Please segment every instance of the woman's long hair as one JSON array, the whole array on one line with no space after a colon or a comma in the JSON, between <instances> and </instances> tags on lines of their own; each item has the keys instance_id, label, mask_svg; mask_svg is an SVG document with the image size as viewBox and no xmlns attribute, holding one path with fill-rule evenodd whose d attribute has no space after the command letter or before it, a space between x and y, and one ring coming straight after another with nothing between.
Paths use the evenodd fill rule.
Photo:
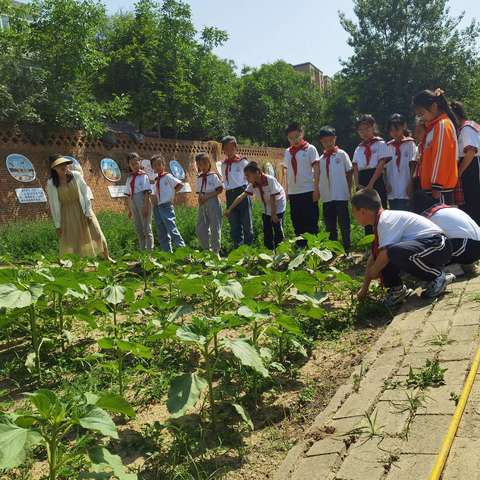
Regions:
<instances>
[{"instance_id":1,"label":"woman's long hair","mask_svg":"<svg viewBox=\"0 0 480 480\"><path fill-rule=\"evenodd\" d=\"M60 184L60 180L58 174L54 169L50 167L50 178L52 181L55 187L58 188ZM51 166L57 159L62 157L62 155L58 154L56 154L49 157L49 162ZM67 183L68 183L73 179L73 175L71 172L67 172Z\"/></svg>"},{"instance_id":2,"label":"woman's long hair","mask_svg":"<svg viewBox=\"0 0 480 480\"><path fill-rule=\"evenodd\" d=\"M443 92L439 90L435 91L427 90L423 90L416 95L413 99L413 103L414 107L421 107L426 109L430 111L433 104L435 103L440 111L448 116L454 125L457 130L459 126L459 121L455 114L452 110L450 105L446 97Z\"/></svg>"}]
</instances>

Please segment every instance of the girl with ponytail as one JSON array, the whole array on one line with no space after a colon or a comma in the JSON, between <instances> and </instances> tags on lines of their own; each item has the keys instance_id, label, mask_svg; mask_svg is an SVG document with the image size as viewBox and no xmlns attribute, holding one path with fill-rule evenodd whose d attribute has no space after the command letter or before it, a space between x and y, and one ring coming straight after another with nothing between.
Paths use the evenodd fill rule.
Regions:
<instances>
[{"instance_id":1,"label":"girl with ponytail","mask_svg":"<svg viewBox=\"0 0 480 480\"><path fill-rule=\"evenodd\" d=\"M434 199L449 204L454 204L454 191L458 181L457 152L457 132L458 120L451 108L442 89L436 89L435 91L423 90L414 97L413 102L416 115L425 122L425 131L419 147L422 154L420 161L419 174L421 189L430 193Z\"/></svg>"}]
</instances>

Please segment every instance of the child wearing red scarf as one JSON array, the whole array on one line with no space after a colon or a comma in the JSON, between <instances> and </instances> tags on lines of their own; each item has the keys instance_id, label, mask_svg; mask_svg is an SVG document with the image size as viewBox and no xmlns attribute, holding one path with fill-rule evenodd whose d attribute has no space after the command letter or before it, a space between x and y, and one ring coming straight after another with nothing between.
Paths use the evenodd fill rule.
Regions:
<instances>
[{"instance_id":1,"label":"child wearing red scarf","mask_svg":"<svg viewBox=\"0 0 480 480\"><path fill-rule=\"evenodd\" d=\"M244 192L248 182L245 177L244 170L249 163L247 159L237 154L237 142L235 137L231 136L227 136L222 139L222 150L226 157L221 166L223 180L226 196L227 208L231 206L236 199ZM252 213L252 206L250 198L244 196L242 203L238 204L237 208L233 210L229 218L232 239L235 249L244 243L248 245L252 244L254 239Z\"/></svg>"},{"instance_id":2,"label":"child wearing red scarf","mask_svg":"<svg viewBox=\"0 0 480 480\"><path fill-rule=\"evenodd\" d=\"M163 251L172 253L172 242L178 247L184 247L185 243L176 225L176 217L173 202L176 192L182 189L183 183L170 173L166 172L166 162L164 158L160 153L151 158L152 167L157 174L155 181L155 193L152 197L153 211L160 246Z\"/></svg>"},{"instance_id":3,"label":"child wearing red scarf","mask_svg":"<svg viewBox=\"0 0 480 480\"><path fill-rule=\"evenodd\" d=\"M141 251L145 250L150 252L153 250L154 242L153 234L151 225L152 215L152 211L150 201L150 196L152 189L148 176L141 168L141 159L138 153L133 152L127 155L128 165L131 172L127 179L125 187L125 195L129 197L127 205L129 218L133 218L136 231L139 243L139 248Z\"/></svg>"},{"instance_id":4,"label":"child wearing red scarf","mask_svg":"<svg viewBox=\"0 0 480 480\"><path fill-rule=\"evenodd\" d=\"M452 254L451 244L442 230L430 220L414 213L406 211L383 210L381 200L378 194L375 190L364 189L357 192L352 198L352 214L359 225L373 227L375 237L372 249L372 253L367 263L363 284L357 295L360 300L364 299L368 294L369 286L374 279L381 279L383 286L388 290L384 302L385 306L391 308L403 302L413 292L403 284L400 273L404 272L427 284L422 296L431 299L436 298L444 292L448 284L448 279L442 268L450 262Z\"/></svg>"},{"instance_id":5,"label":"child wearing red scarf","mask_svg":"<svg viewBox=\"0 0 480 480\"><path fill-rule=\"evenodd\" d=\"M250 162L244 169L245 175L249 183L246 189L233 203L225 212L225 216L230 217L232 213L241 203L248 196L255 196L262 203L264 210L262 217L263 222L264 242L265 247L273 251L284 239L283 224L283 219L286 207L286 198L284 189L274 176L264 174L256 162Z\"/></svg>"},{"instance_id":6,"label":"child wearing red scarf","mask_svg":"<svg viewBox=\"0 0 480 480\"><path fill-rule=\"evenodd\" d=\"M352 185L353 167L350 159L347 153L336 145L336 132L334 128L329 126L323 126L319 133L319 140L324 150L319 162L320 170L319 187L321 200L323 205L323 216L326 229L329 233L330 240L338 241L337 221L340 227L344 249L348 253L350 249L350 217L348 204L351 194Z\"/></svg>"},{"instance_id":7,"label":"child wearing red scarf","mask_svg":"<svg viewBox=\"0 0 480 480\"><path fill-rule=\"evenodd\" d=\"M298 123L292 123L287 127L286 132L290 146L285 152L283 168L286 176L287 191L290 204L290 214L295 233L298 237L305 233L318 234L319 209L318 204L320 196L318 184L319 180L319 155L315 147L304 140L304 128ZM304 239L296 243L300 247L305 247L307 243Z\"/></svg>"},{"instance_id":8,"label":"child wearing red scarf","mask_svg":"<svg viewBox=\"0 0 480 480\"><path fill-rule=\"evenodd\" d=\"M386 144L390 147L392 159L386 165L385 170L386 184L388 196L388 202L390 210L409 210L409 193L412 188L412 181L416 166L417 152L417 148L414 139L410 136L404 115L399 114L394 114L389 118L388 125L389 134L393 139Z\"/></svg>"}]
</instances>

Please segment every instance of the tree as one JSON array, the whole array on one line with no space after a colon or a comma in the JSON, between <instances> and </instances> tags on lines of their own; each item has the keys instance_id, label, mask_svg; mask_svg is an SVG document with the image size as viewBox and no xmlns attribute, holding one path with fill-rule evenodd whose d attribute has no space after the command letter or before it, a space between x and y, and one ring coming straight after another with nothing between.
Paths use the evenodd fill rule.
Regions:
<instances>
[{"instance_id":1,"label":"tree","mask_svg":"<svg viewBox=\"0 0 480 480\"><path fill-rule=\"evenodd\" d=\"M261 144L275 146L283 146L286 142L284 130L289 123L295 121L303 123L306 127L307 138L314 140L322 123L324 100L321 90L313 84L307 75L295 71L292 66L282 60L271 64L262 65L259 69L249 69L245 70L240 82L236 131L242 137Z\"/></svg>"},{"instance_id":2,"label":"tree","mask_svg":"<svg viewBox=\"0 0 480 480\"><path fill-rule=\"evenodd\" d=\"M352 94L358 101L356 110L374 114L382 127L390 114L397 112L405 114L412 118L411 101L414 94L423 89L442 87L451 98L464 99L471 95L474 85L474 74L479 65L478 47L479 27L474 21L464 29L458 28L463 16L453 17L449 15L448 0L354 0L354 11L357 18L357 23L340 13L340 22L350 36L348 43L353 49L353 55L343 63L342 80L348 100ZM336 104L344 101L339 95Z\"/></svg>"}]
</instances>

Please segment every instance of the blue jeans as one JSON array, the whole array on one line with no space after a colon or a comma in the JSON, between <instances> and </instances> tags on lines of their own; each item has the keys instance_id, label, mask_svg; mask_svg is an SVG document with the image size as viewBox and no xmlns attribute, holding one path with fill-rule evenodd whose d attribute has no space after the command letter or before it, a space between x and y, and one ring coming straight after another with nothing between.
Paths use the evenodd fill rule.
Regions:
<instances>
[{"instance_id":1,"label":"blue jeans","mask_svg":"<svg viewBox=\"0 0 480 480\"><path fill-rule=\"evenodd\" d=\"M399 210L410 211L410 201L407 199L392 199L388 201L389 205L389 209L394 210Z\"/></svg>"},{"instance_id":2,"label":"blue jeans","mask_svg":"<svg viewBox=\"0 0 480 480\"><path fill-rule=\"evenodd\" d=\"M155 205L154 210L154 217L161 249L167 252L172 252L172 241L178 247L184 247L185 243L176 225L176 218L174 208L171 202L167 202L160 205Z\"/></svg>"},{"instance_id":3,"label":"blue jeans","mask_svg":"<svg viewBox=\"0 0 480 480\"><path fill-rule=\"evenodd\" d=\"M252 209L251 198L246 198L232 211L229 217L229 221L231 228L231 235L235 248L237 248L242 244L252 245L254 237L253 234ZM227 208L229 208L236 198L243 193L246 187L239 187L239 188L228 190L226 192Z\"/></svg>"}]
</instances>

